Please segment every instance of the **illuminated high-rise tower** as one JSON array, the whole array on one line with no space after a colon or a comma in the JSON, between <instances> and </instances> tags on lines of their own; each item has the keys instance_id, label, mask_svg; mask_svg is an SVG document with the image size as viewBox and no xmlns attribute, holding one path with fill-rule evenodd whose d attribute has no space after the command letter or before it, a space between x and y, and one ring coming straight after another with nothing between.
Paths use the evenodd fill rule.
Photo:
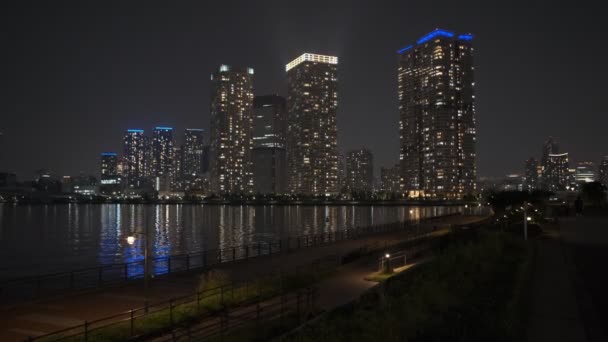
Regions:
<instances>
[{"instance_id":1,"label":"illuminated high-rise tower","mask_svg":"<svg viewBox=\"0 0 608 342\"><path fill-rule=\"evenodd\" d=\"M550 191L562 191L568 187L570 182L569 165L569 157L568 153L562 153L560 154L548 154L547 157L546 167L544 170L544 180Z\"/></svg>"},{"instance_id":2,"label":"illuminated high-rise tower","mask_svg":"<svg viewBox=\"0 0 608 342\"><path fill-rule=\"evenodd\" d=\"M370 150L363 148L358 150L353 150L348 153L346 161L347 169L347 184L350 191L372 191L373 187L373 156Z\"/></svg>"},{"instance_id":3,"label":"illuminated high-rise tower","mask_svg":"<svg viewBox=\"0 0 608 342\"><path fill-rule=\"evenodd\" d=\"M253 104L253 146L252 153L254 188L255 192L265 194L269 193L278 194L286 193L287 189L287 155L286 146L287 126L286 103L285 98L277 95L267 95L263 96L255 96Z\"/></svg>"},{"instance_id":4,"label":"illuminated high-rise tower","mask_svg":"<svg viewBox=\"0 0 608 342\"><path fill-rule=\"evenodd\" d=\"M200 129L186 129L184 133L184 143L182 149L182 170L183 176L197 176L202 174L202 162L204 146L203 137L204 130Z\"/></svg>"},{"instance_id":5,"label":"illuminated high-rise tower","mask_svg":"<svg viewBox=\"0 0 608 342\"><path fill-rule=\"evenodd\" d=\"M254 70L250 68L232 68L226 65L221 65L218 71L211 75L211 103L210 166L211 170L210 181L211 190L216 193L250 193L253 189L252 164L251 160L252 138L252 129L253 81Z\"/></svg>"},{"instance_id":6,"label":"illuminated high-rise tower","mask_svg":"<svg viewBox=\"0 0 608 342\"><path fill-rule=\"evenodd\" d=\"M410 197L440 199L457 199L476 191L476 156L475 147L476 135L474 93L474 77L472 35L468 34L458 35L452 32L438 29L418 39L415 43L399 49L398 88L400 119L400 146L401 182L402 190Z\"/></svg>"},{"instance_id":7,"label":"illuminated high-rise tower","mask_svg":"<svg viewBox=\"0 0 608 342\"><path fill-rule=\"evenodd\" d=\"M338 192L338 171L337 126L336 122L338 99L337 57L305 53L286 65L288 88L287 104L288 120L288 132L287 136L288 152L289 186L291 192L313 195L334 194Z\"/></svg>"},{"instance_id":8,"label":"illuminated high-rise tower","mask_svg":"<svg viewBox=\"0 0 608 342\"><path fill-rule=\"evenodd\" d=\"M553 187L549 184L549 178L551 178L551 175L549 175L549 154L559 154L559 146L556 140L553 139L553 137L549 137L549 139L543 143L541 154L541 159L540 168L541 172L540 187L545 190L548 190Z\"/></svg>"},{"instance_id":9,"label":"illuminated high-rise tower","mask_svg":"<svg viewBox=\"0 0 608 342\"><path fill-rule=\"evenodd\" d=\"M123 168L127 178L127 181L130 186L139 186L141 180L145 175L145 142L144 131L141 129L128 129L123 138L124 153Z\"/></svg>"},{"instance_id":10,"label":"illuminated high-rise tower","mask_svg":"<svg viewBox=\"0 0 608 342\"><path fill-rule=\"evenodd\" d=\"M117 165L118 161L117 153L111 152L105 152L101 154L101 162L100 175L102 180L105 179L115 177L118 175Z\"/></svg>"},{"instance_id":11,"label":"illuminated high-rise tower","mask_svg":"<svg viewBox=\"0 0 608 342\"><path fill-rule=\"evenodd\" d=\"M525 161L525 190L530 191L534 190L538 188L538 163L535 158L531 157Z\"/></svg>"},{"instance_id":12,"label":"illuminated high-rise tower","mask_svg":"<svg viewBox=\"0 0 608 342\"><path fill-rule=\"evenodd\" d=\"M174 177L174 153L173 128L169 127L155 127L152 139L152 176L154 179L156 191L165 191L169 189Z\"/></svg>"},{"instance_id":13,"label":"illuminated high-rise tower","mask_svg":"<svg viewBox=\"0 0 608 342\"><path fill-rule=\"evenodd\" d=\"M101 154L101 175L100 180L99 189L102 194L110 195L114 195L118 194L121 189L122 184L122 180L119 174L118 169L118 158L117 153L111 152L105 152Z\"/></svg>"}]
</instances>

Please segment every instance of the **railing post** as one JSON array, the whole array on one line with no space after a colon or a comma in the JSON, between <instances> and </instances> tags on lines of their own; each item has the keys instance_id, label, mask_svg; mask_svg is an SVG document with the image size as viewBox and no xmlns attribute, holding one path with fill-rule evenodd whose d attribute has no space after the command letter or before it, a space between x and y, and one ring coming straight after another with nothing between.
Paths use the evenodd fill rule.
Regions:
<instances>
[{"instance_id":1,"label":"railing post","mask_svg":"<svg viewBox=\"0 0 608 342\"><path fill-rule=\"evenodd\" d=\"M300 305L301 295L301 291L298 291L297 294L297 316L298 324L300 324L301 320L301 310Z\"/></svg>"},{"instance_id":2,"label":"railing post","mask_svg":"<svg viewBox=\"0 0 608 342\"><path fill-rule=\"evenodd\" d=\"M258 297L258 300L256 304L256 332L259 328L260 317L261 309L260 304L260 300Z\"/></svg>"},{"instance_id":3,"label":"railing post","mask_svg":"<svg viewBox=\"0 0 608 342\"><path fill-rule=\"evenodd\" d=\"M98 269L98 285L100 288L103 281L103 266L100 266Z\"/></svg>"},{"instance_id":4,"label":"railing post","mask_svg":"<svg viewBox=\"0 0 608 342\"><path fill-rule=\"evenodd\" d=\"M281 326L283 326L284 322L284 295L282 292L280 299L280 318Z\"/></svg>"},{"instance_id":5,"label":"railing post","mask_svg":"<svg viewBox=\"0 0 608 342\"><path fill-rule=\"evenodd\" d=\"M279 253L282 253L283 252L282 243L282 239L279 239Z\"/></svg>"},{"instance_id":6,"label":"railing post","mask_svg":"<svg viewBox=\"0 0 608 342\"><path fill-rule=\"evenodd\" d=\"M173 300L174 302L173 298L171 298L169 304L170 302L170 310L169 314L171 315L169 315L170 321L170 326L173 327Z\"/></svg>"},{"instance_id":7,"label":"railing post","mask_svg":"<svg viewBox=\"0 0 608 342\"><path fill-rule=\"evenodd\" d=\"M130 311L130 336L133 336L134 334L134 312L132 308Z\"/></svg>"},{"instance_id":8,"label":"railing post","mask_svg":"<svg viewBox=\"0 0 608 342\"><path fill-rule=\"evenodd\" d=\"M235 261L236 259L236 249L234 246L232 249L232 261Z\"/></svg>"},{"instance_id":9,"label":"railing post","mask_svg":"<svg viewBox=\"0 0 608 342\"><path fill-rule=\"evenodd\" d=\"M248 259L249 257L249 245L245 245L245 259Z\"/></svg>"},{"instance_id":10,"label":"railing post","mask_svg":"<svg viewBox=\"0 0 608 342\"><path fill-rule=\"evenodd\" d=\"M88 323L85 319L83 326L84 324L84 341L88 341Z\"/></svg>"},{"instance_id":11,"label":"railing post","mask_svg":"<svg viewBox=\"0 0 608 342\"><path fill-rule=\"evenodd\" d=\"M200 312L200 296L201 292L199 291L197 291L197 312Z\"/></svg>"},{"instance_id":12,"label":"railing post","mask_svg":"<svg viewBox=\"0 0 608 342\"><path fill-rule=\"evenodd\" d=\"M189 270L190 268L190 254L186 254L186 269Z\"/></svg>"},{"instance_id":13,"label":"railing post","mask_svg":"<svg viewBox=\"0 0 608 342\"><path fill-rule=\"evenodd\" d=\"M203 268L205 268L207 264L207 258L206 253L207 255L206 251L203 251L202 254L202 264Z\"/></svg>"},{"instance_id":14,"label":"railing post","mask_svg":"<svg viewBox=\"0 0 608 342\"><path fill-rule=\"evenodd\" d=\"M258 251L257 256L260 256L261 254L261 244L262 243L258 242Z\"/></svg>"},{"instance_id":15,"label":"railing post","mask_svg":"<svg viewBox=\"0 0 608 342\"><path fill-rule=\"evenodd\" d=\"M297 248L300 249L301 247L301 238L299 237L297 237Z\"/></svg>"},{"instance_id":16,"label":"railing post","mask_svg":"<svg viewBox=\"0 0 608 342\"><path fill-rule=\"evenodd\" d=\"M223 306L224 300L224 286L223 284L220 288L221 295L220 297L220 301Z\"/></svg>"},{"instance_id":17,"label":"railing post","mask_svg":"<svg viewBox=\"0 0 608 342\"><path fill-rule=\"evenodd\" d=\"M170 274L171 272L171 256L168 256L167 261L167 274Z\"/></svg>"},{"instance_id":18,"label":"railing post","mask_svg":"<svg viewBox=\"0 0 608 342\"><path fill-rule=\"evenodd\" d=\"M70 273L70 288L73 289L74 287L74 273L72 270Z\"/></svg>"},{"instance_id":19,"label":"railing post","mask_svg":"<svg viewBox=\"0 0 608 342\"><path fill-rule=\"evenodd\" d=\"M268 255L271 255L272 253L272 242L269 242L268 244L269 248Z\"/></svg>"},{"instance_id":20,"label":"railing post","mask_svg":"<svg viewBox=\"0 0 608 342\"><path fill-rule=\"evenodd\" d=\"M130 264L126 263L124 265L124 280L127 281L128 279L128 265Z\"/></svg>"}]
</instances>

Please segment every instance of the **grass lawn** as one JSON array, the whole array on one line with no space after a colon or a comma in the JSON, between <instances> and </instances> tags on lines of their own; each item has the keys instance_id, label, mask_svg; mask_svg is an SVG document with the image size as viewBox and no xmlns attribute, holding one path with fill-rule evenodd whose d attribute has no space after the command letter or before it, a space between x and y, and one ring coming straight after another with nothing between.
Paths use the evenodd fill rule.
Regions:
<instances>
[{"instance_id":1,"label":"grass lawn","mask_svg":"<svg viewBox=\"0 0 608 342\"><path fill-rule=\"evenodd\" d=\"M389 277L382 285L370 290L355 303L340 308L289 336L286 340L301 341L507 341L520 340L522 336L522 321L523 289L529 276L531 248L510 234L476 231L466 232L469 236L463 239L453 238L442 246L440 254L426 264L410 271Z\"/></svg>"}]
</instances>

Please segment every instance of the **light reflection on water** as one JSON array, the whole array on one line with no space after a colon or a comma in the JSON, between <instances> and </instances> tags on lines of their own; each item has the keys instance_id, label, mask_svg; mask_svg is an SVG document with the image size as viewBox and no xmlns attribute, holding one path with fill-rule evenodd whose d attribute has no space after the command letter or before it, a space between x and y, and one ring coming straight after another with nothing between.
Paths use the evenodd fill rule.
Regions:
<instances>
[{"instance_id":1,"label":"light reflection on water","mask_svg":"<svg viewBox=\"0 0 608 342\"><path fill-rule=\"evenodd\" d=\"M143 243L140 236L132 246L125 243L125 237L134 232L144 233L148 227L151 255L163 256L249 244L271 240L281 237L323 233L363 226L445 214L463 210L459 207L424 207L322 206L226 206L180 205L132 205L128 204L80 205L73 204L57 205L20 206L0 204L0 278L47 273L103 265L143 260ZM158 263L156 273L166 271L166 263ZM143 271L135 266L129 273Z\"/></svg>"}]
</instances>

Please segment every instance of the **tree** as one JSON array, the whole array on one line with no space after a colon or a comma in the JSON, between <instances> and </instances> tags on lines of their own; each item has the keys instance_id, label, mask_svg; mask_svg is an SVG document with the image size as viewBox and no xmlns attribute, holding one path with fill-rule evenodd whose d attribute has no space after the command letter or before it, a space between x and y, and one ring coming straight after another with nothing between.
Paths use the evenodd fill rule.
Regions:
<instances>
[{"instance_id":1,"label":"tree","mask_svg":"<svg viewBox=\"0 0 608 342\"><path fill-rule=\"evenodd\" d=\"M605 205L606 203L607 190L605 185L597 181L592 182L583 184L582 189L582 194L585 200L591 203L595 206L601 207Z\"/></svg>"}]
</instances>

